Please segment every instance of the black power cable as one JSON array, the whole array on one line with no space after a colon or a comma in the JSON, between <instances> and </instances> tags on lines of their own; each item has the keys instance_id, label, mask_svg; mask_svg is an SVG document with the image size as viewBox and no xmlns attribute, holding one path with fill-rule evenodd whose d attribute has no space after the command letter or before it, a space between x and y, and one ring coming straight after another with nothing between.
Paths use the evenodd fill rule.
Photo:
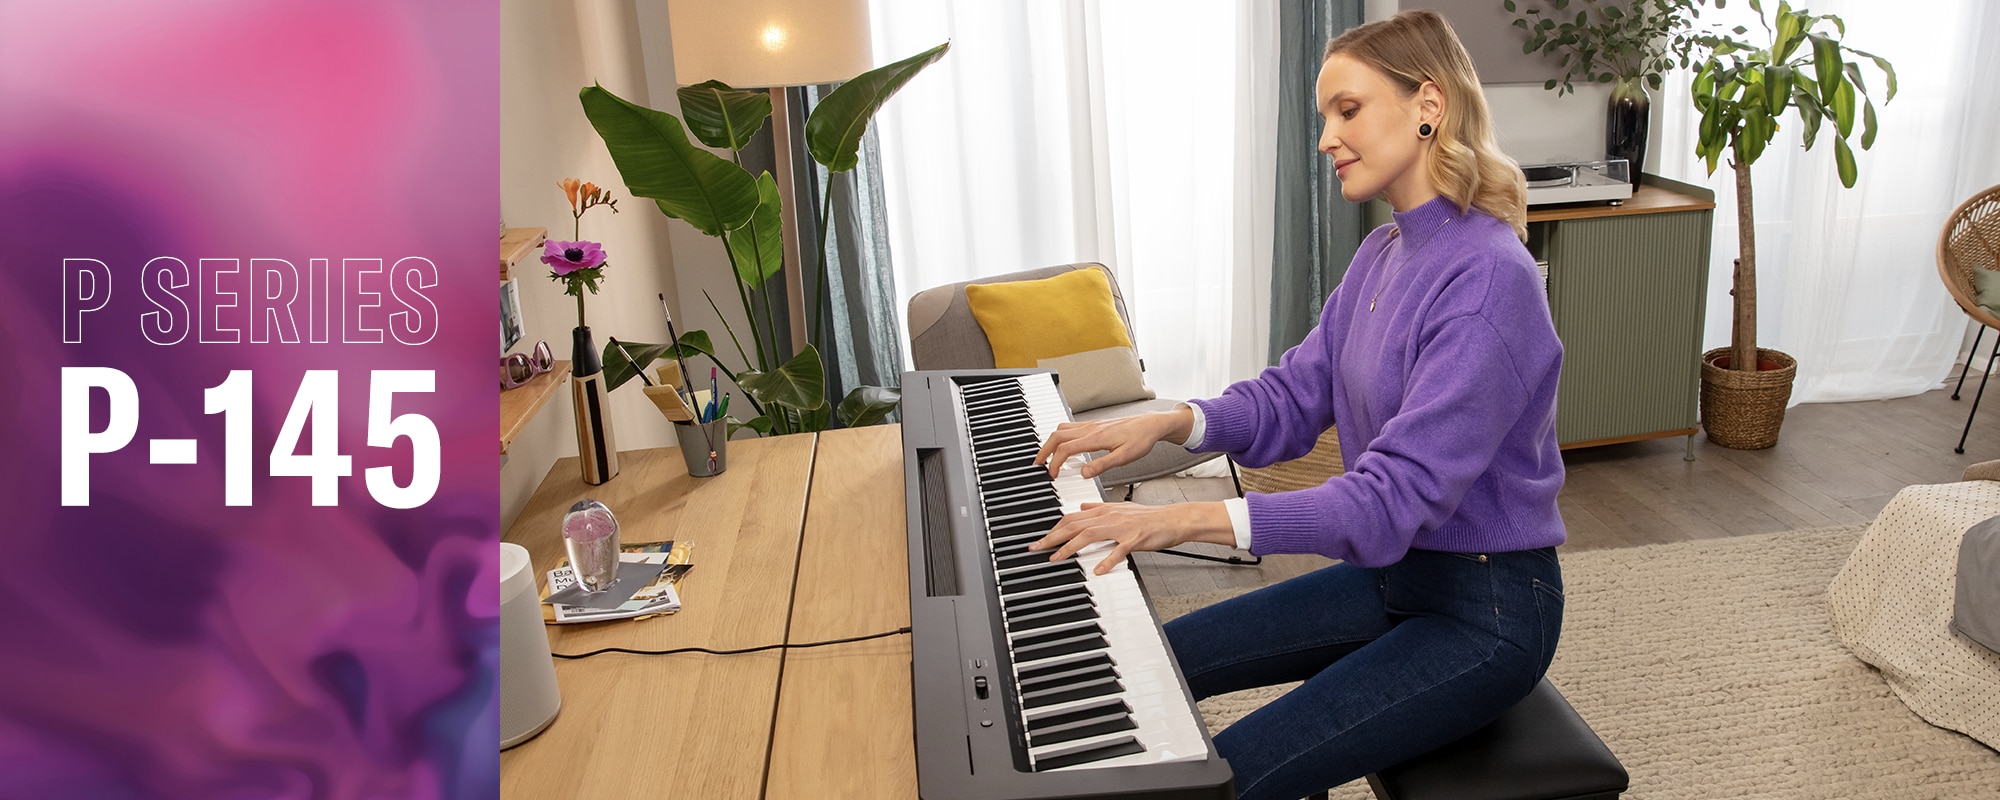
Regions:
<instances>
[{"instance_id":1,"label":"black power cable","mask_svg":"<svg viewBox=\"0 0 2000 800\"><path fill-rule=\"evenodd\" d=\"M610 647L579 654L551 653L552 657L566 659L581 659L607 653L622 653L638 655L665 655L696 652L714 655L736 655L775 649L796 649L817 647L856 642L910 633L912 628L904 627L891 631L841 639L799 644L777 644L732 650L715 650L698 647L690 647L665 650L638 650L619 647Z\"/></svg>"}]
</instances>

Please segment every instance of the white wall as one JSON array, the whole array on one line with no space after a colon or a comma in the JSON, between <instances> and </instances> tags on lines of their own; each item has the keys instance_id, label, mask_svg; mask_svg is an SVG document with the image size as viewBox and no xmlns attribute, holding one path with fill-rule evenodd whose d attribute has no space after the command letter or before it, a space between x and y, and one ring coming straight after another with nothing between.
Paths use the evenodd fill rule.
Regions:
<instances>
[{"instance_id":1,"label":"white wall","mask_svg":"<svg viewBox=\"0 0 2000 800\"><path fill-rule=\"evenodd\" d=\"M599 207L583 218L582 237L604 243L610 258L600 295L587 295L587 317L600 349L607 337L660 343L668 338L656 296L663 292L678 310L683 297L676 273L711 266L698 257L685 258L677 271L676 231L701 239L684 224L667 220L648 199L629 197L605 147L584 116L577 94L595 81L621 96L645 102L655 81L672 90L670 51L661 72L648 69L641 27L643 10L629 0L503 0L501 34L501 213L508 226L547 226L552 237L571 237L569 205L556 182L572 176L607 187L619 201L617 215ZM565 389L516 437L500 471L502 526L508 526L558 458L577 454L570 400ZM527 335L519 350L531 348L536 340L548 339L560 359L570 356L570 331L576 324L575 303L532 257L518 267ZM621 451L673 444L670 426L637 388L622 387L612 395L610 416ZM664 4L660 4L659 39L665 39Z\"/></svg>"}]
</instances>

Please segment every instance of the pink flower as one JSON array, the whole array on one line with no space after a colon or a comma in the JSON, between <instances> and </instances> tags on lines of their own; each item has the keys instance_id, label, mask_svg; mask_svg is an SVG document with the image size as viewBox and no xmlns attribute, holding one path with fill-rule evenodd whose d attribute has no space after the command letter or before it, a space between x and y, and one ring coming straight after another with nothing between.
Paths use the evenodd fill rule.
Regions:
<instances>
[{"instance_id":1,"label":"pink flower","mask_svg":"<svg viewBox=\"0 0 2000 800\"><path fill-rule=\"evenodd\" d=\"M604 264L608 258L599 243L588 241L567 241L547 240L545 246L541 261L550 267L557 276L566 276L579 270L595 268Z\"/></svg>"}]
</instances>

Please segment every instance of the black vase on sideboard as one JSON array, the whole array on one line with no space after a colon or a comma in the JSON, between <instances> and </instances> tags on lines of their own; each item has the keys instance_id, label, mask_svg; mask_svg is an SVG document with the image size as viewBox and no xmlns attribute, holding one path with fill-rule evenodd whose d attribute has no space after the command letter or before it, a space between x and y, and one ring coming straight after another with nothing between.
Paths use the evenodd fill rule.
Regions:
<instances>
[{"instance_id":1,"label":"black vase on sideboard","mask_svg":"<svg viewBox=\"0 0 2000 800\"><path fill-rule=\"evenodd\" d=\"M1650 101L1644 89L1643 78L1620 79L1613 90L1608 101L1606 124L1606 159L1624 159L1628 161L1631 183L1635 189L1639 186L1645 155L1649 123Z\"/></svg>"}]
</instances>

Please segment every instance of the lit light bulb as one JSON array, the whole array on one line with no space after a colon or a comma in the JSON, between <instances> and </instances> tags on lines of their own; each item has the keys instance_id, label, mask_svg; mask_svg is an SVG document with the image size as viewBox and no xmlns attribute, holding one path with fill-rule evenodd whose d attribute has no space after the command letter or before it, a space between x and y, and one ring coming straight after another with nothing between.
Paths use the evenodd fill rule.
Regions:
<instances>
[{"instance_id":1,"label":"lit light bulb","mask_svg":"<svg viewBox=\"0 0 2000 800\"><path fill-rule=\"evenodd\" d=\"M779 51L785 47L788 36L787 31L781 26L774 23L766 26L762 32L762 41L768 51Z\"/></svg>"}]
</instances>

